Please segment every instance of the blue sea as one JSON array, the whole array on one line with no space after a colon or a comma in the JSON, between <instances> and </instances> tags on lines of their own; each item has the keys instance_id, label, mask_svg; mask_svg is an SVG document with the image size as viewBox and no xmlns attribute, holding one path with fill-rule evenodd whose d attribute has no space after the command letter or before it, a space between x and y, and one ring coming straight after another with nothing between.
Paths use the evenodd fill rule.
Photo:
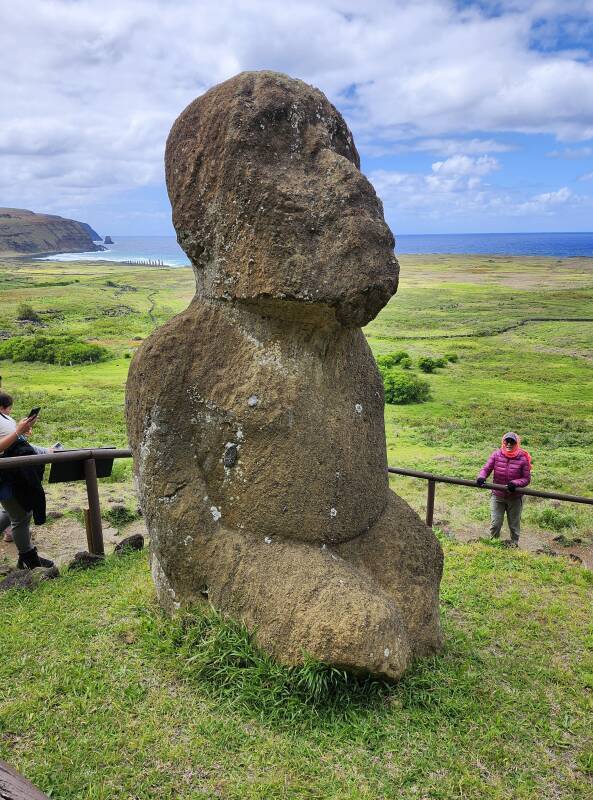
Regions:
<instances>
[{"instance_id":1,"label":"blue sea","mask_svg":"<svg viewBox=\"0 0 593 800\"><path fill-rule=\"evenodd\" d=\"M593 233L492 233L400 235L396 237L396 254L464 254L567 257L593 257ZM188 258L178 245L174 236L113 236L114 243L104 252L58 254L47 258L61 261L102 260L121 262L154 261L170 266L185 266L189 264Z\"/></svg>"}]
</instances>

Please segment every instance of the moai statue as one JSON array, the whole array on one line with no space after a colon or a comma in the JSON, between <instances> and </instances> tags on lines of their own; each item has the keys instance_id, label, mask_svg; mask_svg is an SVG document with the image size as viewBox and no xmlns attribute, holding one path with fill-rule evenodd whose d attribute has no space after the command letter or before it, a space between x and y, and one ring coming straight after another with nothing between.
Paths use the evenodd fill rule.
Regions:
<instances>
[{"instance_id":1,"label":"moai statue","mask_svg":"<svg viewBox=\"0 0 593 800\"><path fill-rule=\"evenodd\" d=\"M398 272L393 239L374 189L359 169L359 156L343 118L320 91L280 73L245 72L209 90L189 105L174 124L167 143L166 175L178 240L190 259L196 276L196 295L188 308L152 334L134 356L127 384L127 422L142 505L150 535L152 572L161 605L171 610L205 601L248 626L259 645L284 664L300 664L305 654L348 670L397 679L415 657L437 652L441 644L438 604L443 552L432 532L388 486L382 381L360 327L372 320L397 289Z\"/></svg>"}]
</instances>

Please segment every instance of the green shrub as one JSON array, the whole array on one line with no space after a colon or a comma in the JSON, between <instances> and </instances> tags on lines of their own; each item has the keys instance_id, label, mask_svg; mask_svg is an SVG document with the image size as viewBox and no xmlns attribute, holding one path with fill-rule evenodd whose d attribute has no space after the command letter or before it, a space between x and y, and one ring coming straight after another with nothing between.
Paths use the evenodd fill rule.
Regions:
<instances>
[{"instance_id":1,"label":"green shrub","mask_svg":"<svg viewBox=\"0 0 593 800\"><path fill-rule=\"evenodd\" d=\"M444 355L446 360L447 361L451 363L457 363L459 359L459 358L458 354L454 353L448 353Z\"/></svg>"},{"instance_id":2,"label":"green shrub","mask_svg":"<svg viewBox=\"0 0 593 800\"><path fill-rule=\"evenodd\" d=\"M431 357L427 356L419 358L418 362L418 366L421 371L425 373L432 373L437 367L435 360Z\"/></svg>"},{"instance_id":3,"label":"green shrub","mask_svg":"<svg viewBox=\"0 0 593 800\"><path fill-rule=\"evenodd\" d=\"M105 518L116 528L122 527L138 518L138 515L123 504L118 504L109 508L105 514Z\"/></svg>"},{"instance_id":4,"label":"green shrub","mask_svg":"<svg viewBox=\"0 0 593 800\"><path fill-rule=\"evenodd\" d=\"M408 374L398 369L393 368L382 371L385 390L385 402L391 404L406 404L424 402L430 398L430 386L426 381L412 374Z\"/></svg>"},{"instance_id":5,"label":"green shrub","mask_svg":"<svg viewBox=\"0 0 593 800\"><path fill-rule=\"evenodd\" d=\"M74 336L55 337L39 335L13 337L0 342L0 359L9 359L16 362L25 361L64 365L103 361L108 357L108 351L99 345L91 344L78 340Z\"/></svg>"},{"instance_id":6,"label":"green shrub","mask_svg":"<svg viewBox=\"0 0 593 800\"><path fill-rule=\"evenodd\" d=\"M569 512L563 510L548 506L537 512L535 516L538 524L543 528L555 531L561 531L567 528L575 527L576 523L576 517Z\"/></svg>"},{"instance_id":7,"label":"green shrub","mask_svg":"<svg viewBox=\"0 0 593 800\"><path fill-rule=\"evenodd\" d=\"M41 319L38 313L34 310L30 304L24 303L20 303L17 309L17 318L18 320L34 322L40 322Z\"/></svg>"},{"instance_id":8,"label":"green shrub","mask_svg":"<svg viewBox=\"0 0 593 800\"><path fill-rule=\"evenodd\" d=\"M410 369L412 365L412 360L409 354L405 351L399 351L389 354L379 355L376 360L380 370L392 368L396 366L405 369Z\"/></svg>"},{"instance_id":9,"label":"green shrub","mask_svg":"<svg viewBox=\"0 0 593 800\"><path fill-rule=\"evenodd\" d=\"M437 369L446 367L450 360L448 356L425 356L418 359L418 366L420 370L426 373L432 373ZM457 360L457 356L453 355L454 359Z\"/></svg>"}]
</instances>

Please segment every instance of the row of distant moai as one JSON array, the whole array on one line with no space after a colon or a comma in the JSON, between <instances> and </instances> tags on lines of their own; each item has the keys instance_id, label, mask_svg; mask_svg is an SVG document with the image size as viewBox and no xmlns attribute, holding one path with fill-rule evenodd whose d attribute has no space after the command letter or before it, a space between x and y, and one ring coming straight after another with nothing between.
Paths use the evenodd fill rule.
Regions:
<instances>
[{"instance_id":1,"label":"row of distant moai","mask_svg":"<svg viewBox=\"0 0 593 800\"><path fill-rule=\"evenodd\" d=\"M204 602L245 623L259 645L284 664L299 664L307 655L348 670L397 679L414 658L437 652L442 644L437 599L444 557L434 534L388 485L382 382L361 327L373 319L396 291L399 267L394 254L394 240L373 187L360 171L359 155L344 119L319 90L281 74L264 71L243 73L209 90L187 107L172 127L166 150L166 177L178 240L192 262L197 291L189 307L148 337L133 359L127 385L127 423L144 514L150 534L152 571L160 604L170 611Z\"/></svg>"}]
</instances>

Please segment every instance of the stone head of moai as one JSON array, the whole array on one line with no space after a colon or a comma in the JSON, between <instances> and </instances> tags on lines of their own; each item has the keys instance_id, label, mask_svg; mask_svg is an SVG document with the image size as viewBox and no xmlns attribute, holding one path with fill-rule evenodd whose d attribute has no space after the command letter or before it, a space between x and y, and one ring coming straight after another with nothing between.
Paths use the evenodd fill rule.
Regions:
<instances>
[{"instance_id":1,"label":"stone head of moai","mask_svg":"<svg viewBox=\"0 0 593 800\"><path fill-rule=\"evenodd\" d=\"M413 657L437 651L441 641L437 602L443 555L435 537L412 510L388 488L382 382L360 326L371 320L396 292L398 272L393 237L384 220L381 202L362 173L351 133L339 113L317 89L275 72L242 73L194 100L175 122L167 143L166 174L178 239L191 260L196 278L196 296L188 308L150 336L132 360L126 395L128 429L142 504L151 539L151 567L160 602L169 610L207 601L226 614L243 621L263 647L283 663L297 664L307 655L347 669L398 678Z\"/></svg>"},{"instance_id":2,"label":"stone head of moai","mask_svg":"<svg viewBox=\"0 0 593 800\"><path fill-rule=\"evenodd\" d=\"M359 170L360 162L353 138L342 117L319 90L274 72L244 73L211 90L193 102L177 120L168 139L166 159L167 182L178 239L195 268L199 296L244 301L297 302L304 316L311 304L328 307L343 326L361 326L372 320L396 290L398 271L393 237L383 218L382 205L369 181Z\"/></svg>"}]
</instances>

